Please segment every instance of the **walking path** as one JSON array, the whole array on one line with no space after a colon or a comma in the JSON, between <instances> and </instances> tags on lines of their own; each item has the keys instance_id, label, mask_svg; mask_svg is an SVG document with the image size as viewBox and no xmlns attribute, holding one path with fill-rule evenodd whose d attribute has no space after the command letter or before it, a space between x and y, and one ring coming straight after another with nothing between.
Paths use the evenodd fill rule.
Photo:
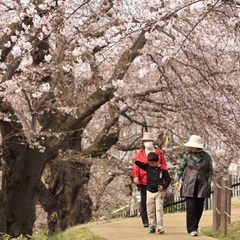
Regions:
<instances>
[{"instance_id":1,"label":"walking path","mask_svg":"<svg viewBox=\"0 0 240 240\"><path fill-rule=\"evenodd\" d=\"M164 223L165 233L161 235L157 234L148 234L148 228L144 228L141 223L141 219L138 217L121 219L90 223L83 226L86 227L95 234L105 238L108 240L156 240L154 239L173 240L175 239L180 240L187 240L192 238L186 231L186 216L185 211L184 213L164 214ZM234 198L232 200L231 221L240 221L240 197ZM212 226L212 221L213 219L212 214L212 210L203 211L203 215L200 222L200 227ZM208 237L202 234L200 229L199 235L197 239L202 240L210 240L215 238Z\"/></svg>"}]
</instances>

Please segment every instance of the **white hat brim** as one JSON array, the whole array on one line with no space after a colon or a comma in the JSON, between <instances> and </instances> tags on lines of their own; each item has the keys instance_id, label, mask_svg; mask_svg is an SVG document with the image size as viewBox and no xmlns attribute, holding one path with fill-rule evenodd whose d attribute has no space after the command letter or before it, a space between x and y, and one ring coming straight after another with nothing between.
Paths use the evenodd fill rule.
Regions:
<instances>
[{"instance_id":1,"label":"white hat brim","mask_svg":"<svg viewBox=\"0 0 240 240\"><path fill-rule=\"evenodd\" d=\"M188 142L185 144L184 145L184 146L198 148L202 148L203 149L204 148L203 144L199 144Z\"/></svg>"}]
</instances>

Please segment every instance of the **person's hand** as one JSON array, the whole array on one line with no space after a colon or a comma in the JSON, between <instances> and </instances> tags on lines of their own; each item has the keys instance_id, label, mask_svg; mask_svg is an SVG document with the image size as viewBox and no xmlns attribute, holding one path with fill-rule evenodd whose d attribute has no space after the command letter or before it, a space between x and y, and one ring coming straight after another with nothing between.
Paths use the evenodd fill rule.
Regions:
<instances>
[{"instance_id":1,"label":"person's hand","mask_svg":"<svg viewBox=\"0 0 240 240\"><path fill-rule=\"evenodd\" d=\"M158 186L158 191L161 192L163 192L163 186L161 185Z\"/></svg>"},{"instance_id":2,"label":"person's hand","mask_svg":"<svg viewBox=\"0 0 240 240\"><path fill-rule=\"evenodd\" d=\"M181 183L177 182L174 184L175 189L178 190L179 190L180 184Z\"/></svg>"},{"instance_id":3,"label":"person's hand","mask_svg":"<svg viewBox=\"0 0 240 240\"><path fill-rule=\"evenodd\" d=\"M138 184L139 179L137 178L139 177L135 177L134 179L133 177L133 182L136 184Z\"/></svg>"}]
</instances>

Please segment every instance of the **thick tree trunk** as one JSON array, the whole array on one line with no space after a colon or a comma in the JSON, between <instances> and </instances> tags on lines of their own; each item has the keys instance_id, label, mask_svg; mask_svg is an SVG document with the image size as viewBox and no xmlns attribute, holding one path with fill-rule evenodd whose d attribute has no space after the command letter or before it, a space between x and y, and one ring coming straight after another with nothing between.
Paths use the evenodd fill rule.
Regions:
<instances>
[{"instance_id":1,"label":"thick tree trunk","mask_svg":"<svg viewBox=\"0 0 240 240\"><path fill-rule=\"evenodd\" d=\"M36 203L39 199L43 199L43 195L41 189L41 176L47 161L50 157L54 157L54 150L50 147L43 152L40 152L38 148L30 147L26 144L26 140L20 133L21 126L16 121L12 123L4 123L4 125L0 125L3 139L2 146L2 202L0 212L0 228L2 234L7 234L13 237L18 237L19 235L30 236L32 235L33 228L36 217L35 209ZM54 205L54 201L45 201L47 207Z\"/></svg>"},{"instance_id":2,"label":"thick tree trunk","mask_svg":"<svg viewBox=\"0 0 240 240\"><path fill-rule=\"evenodd\" d=\"M36 218L36 204L38 200L48 214L49 235L77 224L86 222L91 219L91 210L92 202L88 194L87 188L90 175L90 165L77 162L67 162L57 161L50 165L51 173L48 180L49 186L48 190L41 180L42 174L46 164L49 159L55 159L55 153L57 148L51 150L49 144L43 153L37 149L18 144L17 138L12 137L10 141L3 142L3 171L2 198L0 197L0 201L2 201L0 212L0 229L3 234L6 233L13 237L17 237L22 234L25 236L31 236L33 232L33 228Z\"/></svg>"},{"instance_id":3,"label":"thick tree trunk","mask_svg":"<svg viewBox=\"0 0 240 240\"><path fill-rule=\"evenodd\" d=\"M3 195L1 191L0 193L0 207L1 205L0 210L0 232L2 233L6 232L6 224L3 213L3 207L2 209L3 203ZM1 236L0 238L1 240Z\"/></svg>"},{"instance_id":4,"label":"thick tree trunk","mask_svg":"<svg viewBox=\"0 0 240 240\"><path fill-rule=\"evenodd\" d=\"M33 149L22 146L22 145L13 144L10 146L4 146L3 151L3 184L2 188L3 194L3 212L3 216L5 220L6 228L6 233L14 237L21 235L19 234L27 235L31 235L36 216L35 215L35 207L37 199L38 185L41 177L42 169L44 168L45 164L43 160L45 158L43 153L40 153L38 149Z\"/></svg>"},{"instance_id":5,"label":"thick tree trunk","mask_svg":"<svg viewBox=\"0 0 240 240\"><path fill-rule=\"evenodd\" d=\"M90 165L74 161L59 161L51 164L50 169L51 172L48 177L47 182L49 185L49 189L51 193L54 197L57 202L57 208L55 214L48 215L48 221L49 235L52 235L60 230L63 231L67 228L79 224L87 222L91 219L92 216L91 211L92 203L91 199L88 194L87 188L90 175Z\"/></svg>"}]
</instances>

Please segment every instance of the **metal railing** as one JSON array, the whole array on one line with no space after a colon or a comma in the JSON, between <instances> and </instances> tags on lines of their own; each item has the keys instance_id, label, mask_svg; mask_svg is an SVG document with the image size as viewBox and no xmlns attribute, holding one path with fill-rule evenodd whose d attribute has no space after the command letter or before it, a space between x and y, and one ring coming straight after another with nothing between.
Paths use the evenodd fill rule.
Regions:
<instances>
[{"instance_id":1,"label":"metal railing","mask_svg":"<svg viewBox=\"0 0 240 240\"><path fill-rule=\"evenodd\" d=\"M171 213L182 212L186 210L186 206L185 199L180 197L175 197L172 195L168 194L165 199L164 208L164 213ZM138 208L131 210L129 205L127 205L115 211L108 215L101 217L100 220L105 220L109 219L120 218L133 217L140 216L140 208ZM232 197L240 196L240 176L233 176L232 187ZM205 202L205 210L212 209L213 197L213 192L212 190L210 198L207 198Z\"/></svg>"}]
</instances>

